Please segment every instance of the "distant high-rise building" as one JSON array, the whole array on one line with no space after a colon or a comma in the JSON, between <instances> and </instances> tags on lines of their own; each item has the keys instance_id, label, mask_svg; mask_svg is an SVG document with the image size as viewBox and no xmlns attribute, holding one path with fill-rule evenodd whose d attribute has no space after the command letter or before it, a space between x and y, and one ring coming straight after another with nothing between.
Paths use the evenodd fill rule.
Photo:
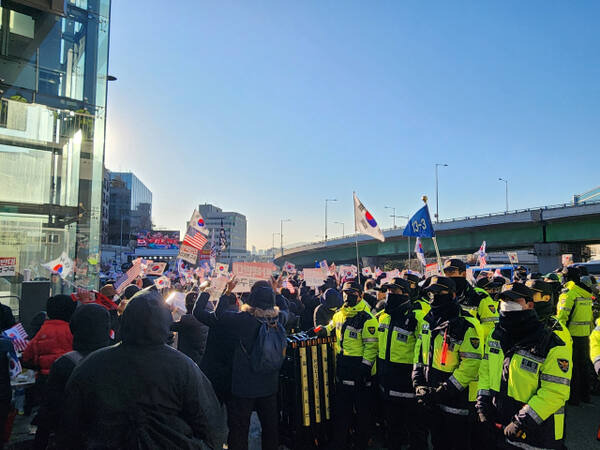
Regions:
<instances>
[{"instance_id":1,"label":"distant high-rise building","mask_svg":"<svg viewBox=\"0 0 600 450\"><path fill-rule=\"evenodd\" d=\"M109 229L109 219L110 197L110 188L111 182L110 175L110 171L104 167L103 170L102 200L101 205L101 244L105 244L108 243Z\"/></svg>"},{"instance_id":2,"label":"distant high-rise building","mask_svg":"<svg viewBox=\"0 0 600 450\"><path fill-rule=\"evenodd\" d=\"M218 246L221 227L224 229L227 242L227 249L223 250L220 256L216 257L219 261L227 263L244 260L248 258L248 252L246 248L247 232L247 221L245 216L239 213L224 211L220 208L210 204L202 204L197 208L205 221L207 229L209 230L209 242L213 232Z\"/></svg>"},{"instance_id":3,"label":"distant high-rise building","mask_svg":"<svg viewBox=\"0 0 600 450\"><path fill-rule=\"evenodd\" d=\"M110 172L110 181L109 224L108 243L114 245L127 245L131 240L135 240L139 232L152 230L152 193L132 172Z\"/></svg>"}]
</instances>

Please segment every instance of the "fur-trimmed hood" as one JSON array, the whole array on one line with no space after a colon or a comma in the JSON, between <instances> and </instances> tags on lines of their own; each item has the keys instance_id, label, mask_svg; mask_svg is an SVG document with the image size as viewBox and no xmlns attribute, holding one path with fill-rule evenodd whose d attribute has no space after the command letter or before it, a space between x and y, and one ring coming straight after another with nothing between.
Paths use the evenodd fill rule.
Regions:
<instances>
[{"instance_id":1,"label":"fur-trimmed hood","mask_svg":"<svg viewBox=\"0 0 600 450\"><path fill-rule=\"evenodd\" d=\"M255 317L259 319L269 319L278 317L280 311L278 306L272 307L274 308L264 309L253 307L247 304L243 304L239 310L243 312L247 312Z\"/></svg>"}]
</instances>

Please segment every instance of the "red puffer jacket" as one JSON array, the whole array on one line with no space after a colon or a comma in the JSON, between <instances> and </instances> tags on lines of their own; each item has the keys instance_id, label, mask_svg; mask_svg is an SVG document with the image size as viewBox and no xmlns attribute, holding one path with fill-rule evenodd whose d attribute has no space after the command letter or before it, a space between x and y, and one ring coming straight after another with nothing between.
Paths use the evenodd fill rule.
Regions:
<instances>
[{"instance_id":1,"label":"red puffer jacket","mask_svg":"<svg viewBox=\"0 0 600 450\"><path fill-rule=\"evenodd\" d=\"M40 369L42 375L48 375L53 362L64 354L73 350L72 346L73 338L70 330L69 323L62 320L46 320L32 341L30 341L23 353L22 359L26 365L35 367Z\"/></svg>"}]
</instances>

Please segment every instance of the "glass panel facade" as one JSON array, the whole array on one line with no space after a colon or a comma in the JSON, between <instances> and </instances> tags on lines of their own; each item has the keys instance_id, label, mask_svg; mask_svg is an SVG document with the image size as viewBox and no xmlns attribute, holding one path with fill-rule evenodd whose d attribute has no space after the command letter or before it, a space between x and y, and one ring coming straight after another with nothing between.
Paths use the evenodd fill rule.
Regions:
<instances>
[{"instance_id":1,"label":"glass panel facade","mask_svg":"<svg viewBox=\"0 0 600 450\"><path fill-rule=\"evenodd\" d=\"M65 17L24 5L17 1L4 3L0 11L0 257L17 257L16 276L0 277L0 297L8 291L18 296L26 268L35 277L50 278L50 273L40 265L65 253L75 262L76 271L67 278L66 283L57 283L56 290L67 292L75 285L96 288L98 280L98 267L101 224L100 220L102 199L106 87L107 80L110 0L68 0Z\"/></svg>"}]
</instances>

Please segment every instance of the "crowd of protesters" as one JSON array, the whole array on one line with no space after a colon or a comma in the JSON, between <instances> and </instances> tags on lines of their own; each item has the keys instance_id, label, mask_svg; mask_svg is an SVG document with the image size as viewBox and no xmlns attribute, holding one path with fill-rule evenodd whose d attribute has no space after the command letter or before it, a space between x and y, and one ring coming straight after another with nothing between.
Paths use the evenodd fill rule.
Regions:
<instances>
[{"instance_id":1,"label":"crowd of protesters","mask_svg":"<svg viewBox=\"0 0 600 450\"><path fill-rule=\"evenodd\" d=\"M228 279L223 292L215 292L208 282L176 283L172 289L159 290L149 278L141 278L118 293L110 281L97 292L79 291L74 295L53 295L31 325L36 331L22 355L22 366L36 370L35 396L28 398L29 407L37 405L32 423L36 426L35 449L128 448L178 448L247 449L251 415L255 410L261 425L262 449L278 449L279 375L288 333L305 331L310 335L337 334L338 370L333 422L333 448L367 448L377 425L384 428L388 447L427 448L428 429L435 448L471 448L471 444L490 445L482 427L487 419L498 414L486 396L497 387L491 384L477 394L477 377L486 376L478 366L490 348L482 343L498 338L499 351L509 352L518 340L545 337L545 330L551 330L550 342L543 351L558 355L559 365L540 379L560 383L578 375L576 402L589 400L589 390L576 364L589 364L589 357L582 346L585 362L571 360L573 342L567 331L574 322L553 320L555 311L567 308L564 294L559 300L561 285L593 294L591 285L575 269L545 276L516 272L514 282L484 271L473 284L465 279L464 263L454 258L445 264L445 276L422 277L408 270L392 279L382 276L345 279L336 274L329 276L319 288L307 288L299 275L282 276L255 283L248 293L236 294L236 277ZM512 400L515 418L504 424L507 446L531 445L530 441L517 442L526 433L550 448L561 448L563 438L544 438L545 429L518 411L528 399ZM0 417L8 418L11 394L8 361L0 358ZM555 410L544 412L555 420L570 393L556 390ZM168 299L175 291L184 298L185 310L178 313ZM5 307L0 312L2 327L9 328L15 320ZM454 438L442 443L439 432L454 427ZM521 311L519 326L515 327L516 311ZM1 338L0 345L11 345L9 340ZM356 439L347 441L351 428ZM420 352L418 346L433 346ZM429 349L435 358L427 361Z\"/></svg>"}]
</instances>

